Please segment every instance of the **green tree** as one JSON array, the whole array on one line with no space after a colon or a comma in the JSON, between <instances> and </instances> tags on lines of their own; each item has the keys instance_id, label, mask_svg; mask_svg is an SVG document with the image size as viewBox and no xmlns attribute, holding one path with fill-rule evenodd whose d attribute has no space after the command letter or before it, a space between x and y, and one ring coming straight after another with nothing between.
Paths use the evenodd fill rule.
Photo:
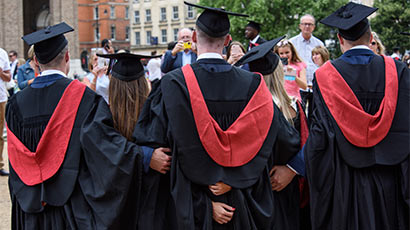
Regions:
<instances>
[{"instance_id":1,"label":"green tree","mask_svg":"<svg viewBox=\"0 0 410 230\"><path fill-rule=\"evenodd\" d=\"M375 0L374 7L380 8L376 12L376 16L371 21L372 30L376 32L379 36L386 48L388 52L392 52L394 47L400 47L402 54L406 49L409 50L410 48L410 41L409 36L401 35L400 32L410 32L410 0Z\"/></svg>"},{"instance_id":2,"label":"green tree","mask_svg":"<svg viewBox=\"0 0 410 230\"><path fill-rule=\"evenodd\" d=\"M348 0L289 0L285 1L281 0L200 0L201 5L216 7L223 7L229 11L244 13L250 15L250 18L236 17L230 17L231 25L231 34L234 40L242 41L244 44L247 42L244 36L244 29L248 19L262 23L261 36L267 39L272 39L287 34L289 38L296 35L300 32L298 28L300 17L306 14L310 14L314 16L317 21L314 35L323 41L330 39L337 39L335 31L328 27L317 22L329 15L337 9L348 2ZM340 54L339 46L336 42L333 47L328 47L334 55Z\"/></svg>"}]
</instances>

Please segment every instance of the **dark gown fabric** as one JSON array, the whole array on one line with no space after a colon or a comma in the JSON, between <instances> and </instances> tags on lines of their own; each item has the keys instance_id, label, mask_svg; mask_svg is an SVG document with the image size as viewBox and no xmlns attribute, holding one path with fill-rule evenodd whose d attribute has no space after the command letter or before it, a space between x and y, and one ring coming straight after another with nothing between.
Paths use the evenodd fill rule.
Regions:
<instances>
[{"instance_id":1,"label":"dark gown fabric","mask_svg":"<svg viewBox=\"0 0 410 230\"><path fill-rule=\"evenodd\" d=\"M63 164L54 176L40 184L28 186L23 183L10 165L9 186L12 204L12 229L136 229L139 187L142 167L141 159L142 151L137 145L129 142L114 130L111 114L107 105L102 98L90 90L86 89L78 110L66 155ZM65 89L72 80L61 78L49 86L42 88L35 88L29 87L15 95L9 100L6 110L6 119L8 127L30 151L35 151L46 126Z\"/></svg>"},{"instance_id":2,"label":"dark gown fabric","mask_svg":"<svg viewBox=\"0 0 410 230\"><path fill-rule=\"evenodd\" d=\"M218 165L207 155L200 142L191 110L188 92L182 72L179 68L166 75L155 85L144 107L134 133L137 143L155 146L169 146L172 150L172 165L170 173L171 179L169 192L171 192L178 222L178 229L271 229L271 222L274 203L271 190L268 171L268 161L283 160L275 158L274 154L280 151L287 151L289 156L297 153L299 138L292 138L295 130L289 126L280 111L275 107L272 125L265 142L261 149L269 153L268 158L258 153L256 157L243 167L227 168ZM192 66L200 87L210 114L222 129L226 130L239 116L252 96L260 82L260 76L242 70L231 66L222 60L214 59L201 59ZM212 214L212 201L223 202L235 208L234 216L228 224L220 225L213 221ZM221 181L232 186L232 191L216 197L208 190L208 185L214 184Z\"/></svg>"},{"instance_id":3,"label":"dark gown fabric","mask_svg":"<svg viewBox=\"0 0 410 230\"><path fill-rule=\"evenodd\" d=\"M409 182L410 178L409 163L409 135L410 75L409 70L401 62L395 62L398 74L399 88L397 106L392 125L388 135L393 134L398 138L405 141L393 143L386 138L371 148L360 148L352 145L344 137L323 100L320 89L315 80L313 84L314 93L312 121L309 138L305 146L305 155L307 178L309 183L311 199L311 211L312 229L368 229L372 230L409 229L409 213L410 197ZM365 111L372 115L376 113L384 96L385 82L385 71L383 58L376 56L367 64L350 64L341 59L337 59L332 63L353 91ZM393 151L402 151L407 154L406 158L392 164L386 164L382 162L393 162L389 157ZM384 158L375 159L378 163L365 162L359 159L366 159L376 153ZM345 160L347 151L357 154L357 158ZM356 167L361 164L366 166Z\"/></svg>"}]
</instances>

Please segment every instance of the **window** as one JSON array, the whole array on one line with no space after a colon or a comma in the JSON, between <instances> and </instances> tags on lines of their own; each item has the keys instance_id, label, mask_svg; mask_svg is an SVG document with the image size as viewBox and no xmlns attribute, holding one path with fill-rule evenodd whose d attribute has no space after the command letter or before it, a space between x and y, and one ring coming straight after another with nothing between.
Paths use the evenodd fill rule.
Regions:
<instances>
[{"instance_id":1,"label":"window","mask_svg":"<svg viewBox=\"0 0 410 230\"><path fill-rule=\"evenodd\" d=\"M111 39L114 40L116 39L116 29L115 25L111 25Z\"/></svg>"},{"instance_id":2,"label":"window","mask_svg":"<svg viewBox=\"0 0 410 230\"><path fill-rule=\"evenodd\" d=\"M152 10L148 9L146 11L146 22L151 22L151 11Z\"/></svg>"},{"instance_id":3,"label":"window","mask_svg":"<svg viewBox=\"0 0 410 230\"><path fill-rule=\"evenodd\" d=\"M167 43L167 30L166 29L162 29L161 32L161 42L163 43Z\"/></svg>"},{"instance_id":4,"label":"window","mask_svg":"<svg viewBox=\"0 0 410 230\"><path fill-rule=\"evenodd\" d=\"M194 18L194 14L193 7L192 6L188 6L188 14L187 15L188 19L193 19Z\"/></svg>"},{"instance_id":5,"label":"window","mask_svg":"<svg viewBox=\"0 0 410 230\"><path fill-rule=\"evenodd\" d=\"M179 29L175 28L174 30L173 28L174 36L174 41L178 41L178 33Z\"/></svg>"},{"instance_id":6,"label":"window","mask_svg":"<svg viewBox=\"0 0 410 230\"><path fill-rule=\"evenodd\" d=\"M134 19L135 23L140 23L140 15L139 11L134 11Z\"/></svg>"},{"instance_id":7,"label":"window","mask_svg":"<svg viewBox=\"0 0 410 230\"><path fill-rule=\"evenodd\" d=\"M178 6L174 6L173 9L173 19L178 19L179 18L178 11Z\"/></svg>"},{"instance_id":8,"label":"window","mask_svg":"<svg viewBox=\"0 0 410 230\"><path fill-rule=\"evenodd\" d=\"M116 7L112 6L110 8L110 18L115 18L115 8Z\"/></svg>"},{"instance_id":9,"label":"window","mask_svg":"<svg viewBox=\"0 0 410 230\"><path fill-rule=\"evenodd\" d=\"M95 41L99 41L100 36L99 31L99 27L97 26L94 30L94 35Z\"/></svg>"},{"instance_id":10,"label":"window","mask_svg":"<svg viewBox=\"0 0 410 230\"><path fill-rule=\"evenodd\" d=\"M152 37L151 31L147 31L146 34L146 42L149 46L151 43L151 35Z\"/></svg>"},{"instance_id":11,"label":"window","mask_svg":"<svg viewBox=\"0 0 410 230\"><path fill-rule=\"evenodd\" d=\"M161 8L161 21L166 21L166 8Z\"/></svg>"},{"instance_id":12,"label":"window","mask_svg":"<svg viewBox=\"0 0 410 230\"><path fill-rule=\"evenodd\" d=\"M99 19L99 17L98 6L94 8L94 19Z\"/></svg>"},{"instance_id":13,"label":"window","mask_svg":"<svg viewBox=\"0 0 410 230\"><path fill-rule=\"evenodd\" d=\"M127 7L129 6L125 7L125 19L128 19L129 17L129 7Z\"/></svg>"},{"instance_id":14,"label":"window","mask_svg":"<svg viewBox=\"0 0 410 230\"><path fill-rule=\"evenodd\" d=\"M140 37L140 32L135 32L135 45L140 45L141 44Z\"/></svg>"},{"instance_id":15,"label":"window","mask_svg":"<svg viewBox=\"0 0 410 230\"><path fill-rule=\"evenodd\" d=\"M131 27L127 26L125 28L125 40L129 41L127 40L129 40L129 36L130 28Z\"/></svg>"},{"instance_id":16,"label":"window","mask_svg":"<svg viewBox=\"0 0 410 230\"><path fill-rule=\"evenodd\" d=\"M136 3L139 3L139 0L135 0L132 2Z\"/></svg>"}]
</instances>

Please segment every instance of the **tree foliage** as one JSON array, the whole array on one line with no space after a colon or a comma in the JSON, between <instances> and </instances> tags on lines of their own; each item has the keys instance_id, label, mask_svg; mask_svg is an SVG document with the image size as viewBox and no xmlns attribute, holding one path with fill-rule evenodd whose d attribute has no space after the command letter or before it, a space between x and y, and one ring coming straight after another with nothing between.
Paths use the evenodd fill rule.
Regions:
<instances>
[{"instance_id":1,"label":"tree foliage","mask_svg":"<svg viewBox=\"0 0 410 230\"><path fill-rule=\"evenodd\" d=\"M372 30L376 32L379 36L386 48L388 52L392 52L394 47L400 47L402 54L406 49L410 49L410 40L409 36L401 35L400 32L410 32L410 0L375 0L374 7L380 8L376 12L376 16L371 21Z\"/></svg>"},{"instance_id":2,"label":"tree foliage","mask_svg":"<svg viewBox=\"0 0 410 230\"><path fill-rule=\"evenodd\" d=\"M231 34L234 40L242 41L244 44L247 42L244 36L244 29L248 19L262 23L261 36L269 40L287 34L289 38L296 35L300 32L298 26L300 21L300 17L306 14L311 14L317 19L316 28L313 34L323 41L330 39L337 39L335 31L324 25L317 22L324 18L340 7L348 2L348 0L267 0L200 0L201 5L216 7L225 7L226 10L250 15L250 18L234 17L230 17L231 25ZM336 42L332 47L328 47L334 55L341 53Z\"/></svg>"}]
</instances>

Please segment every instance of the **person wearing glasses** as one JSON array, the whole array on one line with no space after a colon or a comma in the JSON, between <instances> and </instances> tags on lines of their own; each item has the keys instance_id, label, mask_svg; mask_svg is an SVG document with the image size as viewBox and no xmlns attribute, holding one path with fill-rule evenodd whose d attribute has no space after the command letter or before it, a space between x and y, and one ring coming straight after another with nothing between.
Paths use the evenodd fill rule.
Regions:
<instances>
[{"instance_id":1,"label":"person wearing glasses","mask_svg":"<svg viewBox=\"0 0 410 230\"><path fill-rule=\"evenodd\" d=\"M308 88L305 90L301 88L301 94L302 100L306 105L308 110L307 115L310 116L312 109L309 105L312 101L312 82L314 73L318 67L314 63L312 60L312 51L315 47L320 46L324 46L324 44L321 40L317 38L312 34L315 28L315 17L309 14L306 14L300 18L300 22L299 27L301 33L296 36L289 39L289 40L295 47L298 53L307 66L306 69L306 76Z\"/></svg>"},{"instance_id":2,"label":"person wearing glasses","mask_svg":"<svg viewBox=\"0 0 410 230\"><path fill-rule=\"evenodd\" d=\"M372 51L376 54L380 55L384 55L385 53L385 48L376 32L372 32L373 38L369 46Z\"/></svg>"}]
</instances>

